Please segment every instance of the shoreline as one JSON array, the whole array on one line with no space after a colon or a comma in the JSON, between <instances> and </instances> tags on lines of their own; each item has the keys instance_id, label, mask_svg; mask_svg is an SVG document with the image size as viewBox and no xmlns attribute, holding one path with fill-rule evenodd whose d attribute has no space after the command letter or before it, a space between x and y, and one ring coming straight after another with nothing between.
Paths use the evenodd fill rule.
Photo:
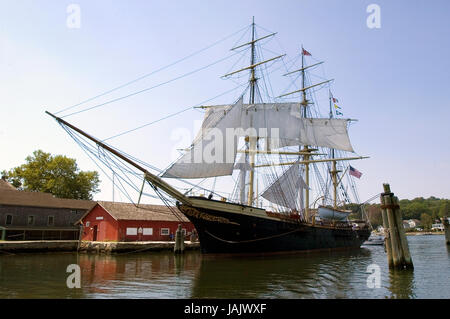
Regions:
<instances>
[{"instance_id":1,"label":"shoreline","mask_svg":"<svg viewBox=\"0 0 450 319\"><path fill-rule=\"evenodd\" d=\"M445 234L444 231L439 231L437 232L406 232L405 234L408 236L416 236L433 235L443 235Z\"/></svg>"},{"instance_id":2,"label":"shoreline","mask_svg":"<svg viewBox=\"0 0 450 319\"><path fill-rule=\"evenodd\" d=\"M175 243L174 241L162 242L98 242L82 241L78 250L79 240L59 240L57 241L45 240L43 241L0 241L0 254L4 253L8 254L21 253L54 252L75 252L86 253L109 254L123 252L139 252L150 251L154 252L159 251L173 251ZM185 250L193 250L200 249L200 245L199 242L184 241Z\"/></svg>"},{"instance_id":3,"label":"shoreline","mask_svg":"<svg viewBox=\"0 0 450 319\"><path fill-rule=\"evenodd\" d=\"M445 232L443 231L439 231L437 232L405 232L405 235L408 236L418 236L435 235L445 235ZM375 232L372 234L375 234L377 236L384 236L384 233Z\"/></svg>"}]
</instances>

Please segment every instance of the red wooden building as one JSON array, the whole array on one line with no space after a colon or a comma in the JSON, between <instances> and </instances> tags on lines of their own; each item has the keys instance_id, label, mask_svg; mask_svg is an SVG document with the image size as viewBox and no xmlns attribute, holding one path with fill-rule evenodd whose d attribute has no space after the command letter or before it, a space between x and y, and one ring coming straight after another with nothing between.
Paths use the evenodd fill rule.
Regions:
<instances>
[{"instance_id":1,"label":"red wooden building","mask_svg":"<svg viewBox=\"0 0 450 319\"><path fill-rule=\"evenodd\" d=\"M181 224L186 236L189 236L195 228L189 220L174 207L172 209L176 210L181 221L173 213L168 207L160 205L147 205L141 204L137 207L133 204L128 203L106 202L99 202L83 216L80 220L83 226L82 240L95 241L172 241L179 224Z\"/></svg>"}]
</instances>

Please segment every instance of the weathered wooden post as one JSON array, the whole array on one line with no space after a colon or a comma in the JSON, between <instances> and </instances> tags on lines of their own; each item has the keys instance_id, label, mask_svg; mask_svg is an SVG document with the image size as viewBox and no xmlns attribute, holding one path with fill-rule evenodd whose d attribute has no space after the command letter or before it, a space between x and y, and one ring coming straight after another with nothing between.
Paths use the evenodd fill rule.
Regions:
<instances>
[{"instance_id":1,"label":"weathered wooden post","mask_svg":"<svg viewBox=\"0 0 450 319\"><path fill-rule=\"evenodd\" d=\"M176 231L175 238L174 253L183 253L184 251L184 236L182 230L182 225L180 224L179 223L178 228Z\"/></svg>"},{"instance_id":2,"label":"weathered wooden post","mask_svg":"<svg viewBox=\"0 0 450 319\"><path fill-rule=\"evenodd\" d=\"M389 228L389 224L386 211L383 207L381 210L385 239L385 245L388 261L389 268L392 268L393 266L392 250L390 238ZM384 202L383 195L381 195L380 198L381 205L384 206Z\"/></svg>"},{"instance_id":3,"label":"weathered wooden post","mask_svg":"<svg viewBox=\"0 0 450 319\"><path fill-rule=\"evenodd\" d=\"M5 241L6 235L6 228L2 227L0 227L2 230L1 240L4 241Z\"/></svg>"},{"instance_id":4,"label":"weathered wooden post","mask_svg":"<svg viewBox=\"0 0 450 319\"><path fill-rule=\"evenodd\" d=\"M384 193L381 194L381 205L383 222L386 233L386 250L388 254L388 263L390 268L401 269L413 269L413 265L405 233L403 228L401 214L397 198L391 193L389 184L383 184L384 189Z\"/></svg>"},{"instance_id":5,"label":"weathered wooden post","mask_svg":"<svg viewBox=\"0 0 450 319\"><path fill-rule=\"evenodd\" d=\"M83 231L84 227L83 224L80 223L79 238L78 240L77 251L79 251L81 246Z\"/></svg>"},{"instance_id":6,"label":"weathered wooden post","mask_svg":"<svg viewBox=\"0 0 450 319\"><path fill-rule=\"evenodd\" d=\"M445 217L441 219L444 227L445 235L446 244L449 245L450 245L450 222L449 217Z\"/></svg>"},{"instance_id":7,"label":"weathered wooden post","mask_svg":"<svg viewBox=\"0 0 450 319\"><path fill-rule=\"evenodd\" d=\"M395 215L397 224L397 228L399 232L400 238L399 236L400 243L402 250L403 255L402 257L404 260L404 267L407 268L414 269L413 264L409 249L409 247L403 225L402 215L400 209L398 198L395 195L393 198L393 203L396 208Z\"/></svg>"}]
</instances>

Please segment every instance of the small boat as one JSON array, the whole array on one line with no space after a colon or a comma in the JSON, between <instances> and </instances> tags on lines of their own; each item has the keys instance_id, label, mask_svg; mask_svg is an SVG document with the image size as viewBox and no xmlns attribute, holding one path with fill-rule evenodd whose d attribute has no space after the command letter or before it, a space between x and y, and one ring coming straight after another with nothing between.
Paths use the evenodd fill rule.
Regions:
<instances>
[{"instance_id":1,"label":"small boat","mask_svg":"<svg viewBox=\"0 0 450 319\"><path fill-rule=\"evenodd\" d=\"M342 221L346 220L349 214L353 213L352 212L351 210L343 210L321 206L319 206L318 210L318 214L320 218L324 219Z\"/></svg>"},{"instance_id":2,"label":"small boat","mask_svg":"<svg viewBox=\"0 0 450 319\"><path fill-rule=\"evenodd\" d=\"M386 239L382 236L372 235L368 238L369 239L362 244L364 245L384 245L384 239Z\"/></svg>"}]
</instances>

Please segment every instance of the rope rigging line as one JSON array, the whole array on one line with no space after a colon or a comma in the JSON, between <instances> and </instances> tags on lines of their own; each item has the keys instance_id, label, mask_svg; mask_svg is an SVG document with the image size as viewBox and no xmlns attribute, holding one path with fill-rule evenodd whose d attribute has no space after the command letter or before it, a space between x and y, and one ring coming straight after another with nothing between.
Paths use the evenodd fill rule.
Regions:
<instances>
[{"instance_id":1,"label":"rope rigging line","mask_svg":"<svg viewBox=\"0 0 450 319\"><path fill-rule=\"evenodd\" d=\"M217 41L212 44L207 46L184 57L178 60L160 68L137 78L114 88L97 95L88 99L82 101L74 105L65 108L53 114L58 114L81 105L108 94L134 83L135 83L143 79L166 69L188 59L221 43L246 29L249 29L250 26L247 26Z\"/></svg>"},{"instance_id":2,"label":"rope rigging line","mask_svg":"<svg viewBox=\"0 0 450 319\"><path fill-rule=\"evenodd\" d=\"M226 243L233 244L240 244L245 243L256 242L270 239L284 236L289 235L289 234L301 231L301 229L294 229L296 230L289 231L285 233L275 235L266 237L249 240L235 241L229 241L218 237L212 234L208 231L205 231L205 234L206 233L215 239Z\"/></svg>"},{"instance_id":3,"label":"rope rigging line","mask_svg":"<svg viewBox=\"0 0 450 319\"><path fill-rule=\"evenodd\" d=\"M122 194L131 202L133 202L132 198L126 190L124 186L121 181L121 179L125 182L132 188L136 191L138 191L138 187L124 174L127 177L128 181L121 176L108 162L105 155L102 158L102 152L99 148L94 147L89 143L76 136L73 132L61 124L63 128L82 149L86 154L96 165L107 177L111 182L112 180L102 167L92 158L91 154L97 158L101 162L113 172L114 172L119 179L119 184L117 187ZM119 165L114 160L114 163L123 174L124 167L123 165ZM127 168L125 167L130 174L130 171L133 175L137 176L136 172L132 172ZM148 195L153 198L159 198L150 194L149 194Z\"/></svg>"},{"instance_id":4,"label":"rope rigging line","mask_svg":"<svg viewBox=\"0 0 450 319\"><path fill-rule=\"evenodd\" d=\"M161 86L175 81L193 74L208 68L214 65L224 61L238 54L240 52L237 52L226 57L218 60L205 66L183 74L179 76L166 81L144 89L113 99L84 109L62 116L60 117L63 118L67 117L81 113L113 103L127 98L133 96L137 95L150 90Z\"/></svg>"},{"instance_id":5,"label":"rope rigging line","mask_svg":"<svg viewBox=\"0 0 450 319\"><path fill-rule=\"evenodd\" d=\"M231 92L245 85L247 85L247 83L243 84L241 84L214 97L201 102L193 106L188 107L182 110L168 115L164 117L154 121L150 122L129 130L120 133L102 140L102 142L121 136L138 130L151 125L159 122L169 118L180 114L192 109L205 103L215 99Z\"/></svg>"},{"instance_id":6,"label":"rope rigging line","mask_svg":"<svg viewBox=\"0 0 450 319\"><path fill-rule=\"evenodd\" d=\"M136 207L145 210L152 211L152 209L142 206L137 205L133 200L123 184L122 180L137 192L139 191L138 186L133 183L126 173L136 176L140 175L135 172L130 170L126 165L122 165L120 161L118 162L111 157L111 155L104 150L98 147L96 152L94 151L96 148L88 143L85 143L66 127L61 124L63 128L87 154L89 158L93 160L89 153L93 154L95 156L118 177L118 181L119 185L117 187L122 194ZM149 183L154 190L157 196L153 196L149 194L144 194L155 198L159 198L174 216L181 222L183 222L182 216L174 208L166 197L155 187L150 183ZM108 174L98 165L97 165L108 177L111 180ZM119 174L116 169L120 171Z\"/></svg>"},{"instance_id":7,"label":"rope rigging line","mask_svg":"<svg viewBox=\"0 0 450 319\"><path fill-rule=\"evenodd\" d=\"M59 122L61 126L68 134L82 149L86 154L107 177L112 183L112 180L108 173L104 170L92 156L96 158L111 171L115 173L119 180L117 187L122 194L131 202L135 203L121 181L123 181L135 191L140 193L140 186L134 183L128 176L128 174L132 175L141 179L143 175L130 170L128 166L123 164L122 161L115 160L109 153L97 146L92 146L90 141L87 141L85 137L80 136ZM142 161L124 152L120 152L131 159L158 172L162 172L161 170ZM192 189L197 188L207 192L211 192L210 190L202 187L200 185L204 180L197 185L193 183L183 180L179 180L192 186ZM156 196L151 194L144 193L142 194L157 199L161 199L160 195ZM220 197L222 195L212 190L212 193Z\"/></svg>"}]
</instances>

